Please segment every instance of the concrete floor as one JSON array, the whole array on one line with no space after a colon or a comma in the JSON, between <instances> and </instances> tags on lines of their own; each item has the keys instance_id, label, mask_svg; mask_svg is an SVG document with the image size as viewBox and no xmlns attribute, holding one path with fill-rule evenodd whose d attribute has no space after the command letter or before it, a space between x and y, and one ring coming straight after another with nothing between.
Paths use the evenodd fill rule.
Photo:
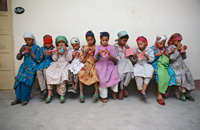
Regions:
<instances>
[{"instance_id":1,"label":"concrete floor","mask_svg":"<svg viewBox=\"0 0 200 130\"><path fill-rule=\"evenodd\" d=\"M121 101L119 100L113 100L109 98L106 104L99 101L96 103L92 102L92 91L85 94L86 98L86 102L82 104L79 101L78 97L67 93L66 100L65 104L60 104L58 95L55 94L53 99L51 103L47 104L38 96L34 97L27 106L16 105L14 106L10 106L11 101L15 98L14 91L0 91L0 130L80 130L138 130L184 130L200 130L200 91L194 91L191 95L195 98L195 102L188 101L182 102L174 97L174 93L171 93L169 98L166 100L166 106L159 105L156 101L156 91L152 90L148 90L148 94L150 98L146 101L143 101L136 90L136 89L129 91L129 97ZM87 89L92 89L90 88L84 88Z\"/></svg>"}]
</instances>

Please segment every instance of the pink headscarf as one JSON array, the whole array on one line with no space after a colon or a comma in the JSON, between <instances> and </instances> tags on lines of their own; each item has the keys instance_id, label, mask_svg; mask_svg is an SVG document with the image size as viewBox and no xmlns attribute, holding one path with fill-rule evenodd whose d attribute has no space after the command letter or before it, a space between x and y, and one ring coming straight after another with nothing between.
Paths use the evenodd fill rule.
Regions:
<instances>
[{"instance_id":1,"label":"pink headscarf","mask_svg":"<svg viewBox=\"0 0 200 130\"><path fill-rule=\"evenodd\" d=\"M168 46L169 46L175 41L176 41L182 40L182 38L181 34L177 33L175 33L169 38L168 42Z\"/></svg>"},{"instance_id":2,"label":"pink headscarf","mask_svg":"<svg viewBox=\"0 0 200 130\"><path fill-rule=\"evenodd\" d=\"M136 40L136 42L141 41L146 42L146 46L148 46L148 42L146 38L143 36L139 36Z\"/></svg>"}]
</instances>

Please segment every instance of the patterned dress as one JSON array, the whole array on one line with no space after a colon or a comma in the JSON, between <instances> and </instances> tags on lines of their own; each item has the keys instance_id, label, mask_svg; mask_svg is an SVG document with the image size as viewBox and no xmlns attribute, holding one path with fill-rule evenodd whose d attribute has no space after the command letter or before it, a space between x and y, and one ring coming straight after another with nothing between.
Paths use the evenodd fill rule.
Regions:
<instances>
[{"instance_id":1,"label":"patterned dress","mask_svg":"<svg viewBox=\"0 0 200 130\"><path fill-rule=\"evenodd\" d=\"M41 63L38 65L37 70L42 70L42 72L44 68L48 68L50 65L52 61L52 60L51 56L47 54L47 51L44 56L43 54L43 57L41 57ZM46 51L47 50L46 47L41 47L40 50L40 54L41 52L40 57L42 55L43 51ZM53 50L55 48L51 47L50 50Z\"/></svg>"},{"instance_id":2,"label":"patterned dress","mask_svg":"<svg viewBox=\"0 0 200 130\"><path fill-rule=\"evenodd\" d=\"M70 62L72 59L72 54L71 49L67 47L68 52L67 54L63 53L60 50L58 56L54 53L53 52L52 58L54 62L52 62L48 68L47 67L46 74L47 80L47 84L53 85L57 84L61 84L64 80L65 81L69 80L68 73L69 60ZM56 51L56 48L55 49Z\"/></svg>"},{"instance_id":3,"label":"patterned dress","mask_svg":"<svg viewBox=\"0 0 200 130\"><path fill-rule=\"evenodd\" d=\"M173 70L172 69L170 65L169 65L167 69L168 73L168 74L170 77L169 85L167 86L171 86L176 85L175 75ZM158 83L158 63L157 65L158 61L158 60L160 56L156 56L154 62L153 60L152 64L154 68L154 71L155 75L156 83ZM155 54L159 52L163 53L163 51L159 50L159 47L157 51L155 50L155 46L152 46L151 49L153 49L154 53Z\"/></svg>"},{"instance_id":4,"label":"patterned dress","mask_svg":"<svg viewBox=\"0 0 200 130\"><path fill-rule=\"evenodd\" d=\"M175 48L177 47L173 44L168 47L168 50L170 50L174 48L175 50L170 56L170 65L173 70L175 74L176 80L177 85L178 85L187 89L187 90L191 90L195 89L195 86L193 78L191 73L189 69L186 65L184 61L182 60L186 59L186 53L182 53L182 55L180 52L181 48L178 52Z\"/></svg>"},{"instance_id":5,"label":"patterned dress","mask_svg":"<svg viewBox=\"0 0 200 130\"><path fill-rule=\"evenodd\" d=\"M17 76L15 78L15 82L14 87L16 95L16 98L21 100L22 101L27 101L29 100L30 90L31 92L31 87L33 84L36 70L37 66L37 62L38 64L40 61L40 47L38 45L34 44L33 45L31 49L32 51L36 56L36 58L33 58L30 54L29 52L24 54L23 53L24 61L21 65L18 72ZM24 47L26 47L26 45L21 46ZM16 58L19 60L21 59Z\"/></svg>"},{"instance_id":6,"label":"patterned dress","mask_svg":"<svg viewBox=\"0 0 200 130\"><path fill-rule=\"evenodd\" d=\"M84 63L84 67L80 70L78 74L79 76L79 80L83 83L87 85L92 85L94 83L99 82L99 81L96 70L95 65L95 63L94 54L88 52L87 56L86 57L82 56L84 55L85 51L89 46L85 45L87 46L82 46L82 47L79 58L82 63Z\"/></svg>"}]
</instances>

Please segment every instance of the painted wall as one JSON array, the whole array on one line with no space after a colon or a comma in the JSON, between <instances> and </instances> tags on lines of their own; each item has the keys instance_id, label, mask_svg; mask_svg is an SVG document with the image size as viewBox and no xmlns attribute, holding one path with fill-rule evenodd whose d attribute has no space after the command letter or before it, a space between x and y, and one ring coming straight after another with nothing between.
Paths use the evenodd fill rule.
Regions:
<instances>
[{"instance_id":1,"label":"painted wall","mask_svg":"<svg viewBox=\"0 0 200 130\"><path fill-rule=\"evenodd\" d=\"M195 58L200 55L200 44L198 40L200 36L200 0L56 0L52 1L48 0L13 0L12 5L13 9L19 6L24 8L25 12L21 15L13 13L14 46L15 50L14 54L16 55L21 46L24 44L23 37L23 32L30 32L34 33L39 45L42 46L42 37L46 34L51 34L54 38L59 35L65 35L69 40L75 36L79 38L82 44L86 44L85 37L86 31L91 30L95 33L98 45L99 43L99 32L103 31L107 31L111 34L110 43L112 45L117 37L117 33L122 30L126 30L130 36L128 43L129 46L137 48L135 40L139 35L143 35L149 40L149 46L154 45L155 37L159 34L166 34L168 38L174 33L177 32L181 33L183 37L182 43L188 46L187 53L188 58L185 61L192 73L195 79L200 79L200 58ZM22 61L15 60L15 69L16 75Z\"/></svg>"}]
</instances>

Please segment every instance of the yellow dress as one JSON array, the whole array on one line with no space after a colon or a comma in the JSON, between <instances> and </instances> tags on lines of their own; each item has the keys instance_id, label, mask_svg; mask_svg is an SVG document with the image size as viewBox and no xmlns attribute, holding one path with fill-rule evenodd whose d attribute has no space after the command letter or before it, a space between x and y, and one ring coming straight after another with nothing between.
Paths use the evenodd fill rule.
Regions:
<instances>
[{"instance_id":1,"label":"yellow dress","mask_svg":"<svg viewBox=\"0 0 200 130\"><path fill-rule=\"evenodd\" d=\"M80 53L80 56L79 57L81 62L84 63L84 67L82 67L82 68L79 72L78 74L79 78L79 80L83 83L87 85L91 85L97 82L99 82L99 81L96 70L95 65L94 53L92 53L88 52L86 57L83 56L85 52L86 49L90 47L86 45L87 46L82 46ZM94 45L94 49L96 48Z\"/></svg>"}]
</instances>

